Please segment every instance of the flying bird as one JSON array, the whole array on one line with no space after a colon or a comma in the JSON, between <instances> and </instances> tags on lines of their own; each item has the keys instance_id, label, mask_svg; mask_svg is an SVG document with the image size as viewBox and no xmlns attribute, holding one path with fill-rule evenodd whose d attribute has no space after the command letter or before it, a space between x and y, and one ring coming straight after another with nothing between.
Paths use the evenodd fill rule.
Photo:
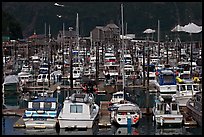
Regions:
<instances>
[{"instance_id":1,"label":"flying bird","mask_svg":"<svg viewBox=\"0 0 204 137\"><path fill-rule=\"evenodd\" d=\"M57 17L61 18L62 16L61 15L57 15Z\"/></svg>"}]
</instances>

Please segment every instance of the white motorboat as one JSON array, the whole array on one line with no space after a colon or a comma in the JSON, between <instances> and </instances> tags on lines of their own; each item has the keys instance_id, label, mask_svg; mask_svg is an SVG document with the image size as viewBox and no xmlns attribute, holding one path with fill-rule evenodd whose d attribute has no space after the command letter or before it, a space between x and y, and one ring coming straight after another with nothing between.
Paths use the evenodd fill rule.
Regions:
<instances>
[{"instance_id":1,"label":"white motorboat","mask_svg":"<svg viewBox=\"0 0 204 137\"><path fill-rule=\"evenodd\" d=\"M158 92L159 92L162 97L170 97L174 94L176 93L177 89L176 80L176 76L172 70L170 69L162 69L159 73L158 78L157 76L157 81L155 83L156 88Z\"/></svg>"},{"instance_id":2,"label":"white motorboat","mask_svg":"<svg viewBox=\"0 0 204 137\"><path fill-rule=\"evenodd\" d=\"M121 126L136 125L137 125L138 122L139 124L139 119L141 118L141 114L139 106L136 104L134 104L128 101L122 100L124 101L120 101L120 103L116 103L112 105L109 109L111 112L111 122Z\"/></svg>"},{"instance_id":3,"label":"white motorboat","mask_svg":"<svg viewBox=\"0 0 204 137\"><path fill-rule=\"evenodd\" d=\"M165 124L179 124L181 125L183 121L183 116L180 111L178 102L176 100L174 101L169 101L163 100L165 99L161 97L160 95L158 99L155 99L155 104L152 111L153 111L153 119L156 123L156 125L161 126L163 126ZM168 110L166 109L167 107L168 109Z\"/></svg>"},{"instance_id":4,"label":"white motorboat","mask_svg":"<svg viewBox=\"0 0 204 137\"><path fill-rule=\"evenodd\" d=\"M70 97L65 99L62 110L61 111L58 117L60 128L92 128L93 125L96 120L99 113L99 106L94 102L94 98L93 94L89 93L73 93Z\"/></svg>"},{"instance_id":5,"label":"white motorboat","mask_svg":"<svg viewBox=\"0 0 204 137\"><path fill-rule=\"evenodd\" d=\"M196 93L201 91L199 84L193 83L189 83L187 84L177 84L177 90L176 94L173 94L172 97L176 99L179 103L179 106L184 107L185 107L188 100L193 97Z\"/></svg>"}]
</instances>

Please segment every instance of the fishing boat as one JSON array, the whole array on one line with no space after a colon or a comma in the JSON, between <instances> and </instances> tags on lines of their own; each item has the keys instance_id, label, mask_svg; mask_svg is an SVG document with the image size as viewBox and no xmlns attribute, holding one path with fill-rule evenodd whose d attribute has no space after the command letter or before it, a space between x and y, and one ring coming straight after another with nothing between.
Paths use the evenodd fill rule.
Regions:
<instances>
[{"instance_id":1,"label":"fishing boat","mask_svg":"<svg viewBox=\"0 0 204 137\"><path fill-rule=\"evenodd\" d=\"M179 103L179 106L184 107L185 107L188 100L193 97L196 93L201 92L201 89L199 84L195 83L189 83L185 84L177 84L177 90L176 94L173 94L172 97L176 99Z\"/></svg>"},{"instance_id":2,"label":"fishing boat","mask_svg":"<svg viewBox=\"0 0 204 137\"><path fill-rule=\"evenodd\" d=\"M136 126L139 122L139 120L141 116L141 114L139 106L137 104L133 104L133 103L129 101L121 100L120 103L116 103L112 105L109 109L111 112L111 123L121 126L129 126L127 125Z\"/></svg>"},{"instance_id":3,"label":"fishing boat","mask_svg":"<svg viewBox=\"0 0 204 137\"><path fill-rule=\"evenodd\" d=\"M202 125L202 92L197 92L199 93L196 93L193 97L188 100L186 106L188 110L188 111L193 118L193 120L194 118L201 127Z\"/></svg>"},{"instance_id":4,"label":"fishing boat","mask_svg":"<svg viewBox=\"0 0 204 137\"><path fill-rule=\"evenodd\" d=\"M43 96L42 98L38 98L28 102L28 106L23 116L23 120L25 124L26 128L54 128L56 127L57 119L59 113L61 108L61 106L58 102L56 98L48 97L44 98Z\"/></svg>"},{"instance_id":5,"label":"fishing boat","mask_svg":"<svg viewBox=\"0 0 204 137\"><path fill-rule=\"evenodd\" d=\"M170 97L174 94L176 94L177 90L176 80L176 76L172 70L170 69L162 69L159 73L156 81L155 84L157 90L163 98L164 97Z\"/></svg>"},{"instance_id":6,"label":"fishing boat","mask_svg":"<svg viewBox=\"0 0 204 137\"><path fill-rule=\"evenodd\" d=\"M92 127L97 119L97 117L99 113L99 107L94 101L94 95L91 93L73 93L71 96L66 98L64 102L63 107L58 117L59 123L60 128L92 128Z\"/></svg>"},{"instance_id":7,"label":"fishing boat","mask_svg":"<svg viewBox=\"0 0 204 137\"><path fill-rule=\"evenodd\" d=\"M172 99L172 100L167 99L169 100L162 98L160 95L156 100L155 98L155 103L153 109L152 108L153 114L153 121L155 121L157 126L163 126L165 124L177 124L181 125L183 121L183 116L180 111L178 102L177 101Z\"/></svg>"}]
</instances>

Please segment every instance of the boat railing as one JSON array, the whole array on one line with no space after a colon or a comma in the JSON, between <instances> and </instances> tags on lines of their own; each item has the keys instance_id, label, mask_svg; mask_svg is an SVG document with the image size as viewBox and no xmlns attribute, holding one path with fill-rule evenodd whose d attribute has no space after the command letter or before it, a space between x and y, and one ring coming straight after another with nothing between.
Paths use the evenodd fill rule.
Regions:
<instances>
[{"instance_id":1,"label":"boat railing","mask_svg":"<svg viewBox=\"0 0 204 137\"><path fill-rule=\"evenodd\" d=\"M88 94L82 93L78 94L74 93L71 97L70 100L74 102L81 102L88 103L93 101L93 95L92 94Z\"/></svg>"}]
</instances>

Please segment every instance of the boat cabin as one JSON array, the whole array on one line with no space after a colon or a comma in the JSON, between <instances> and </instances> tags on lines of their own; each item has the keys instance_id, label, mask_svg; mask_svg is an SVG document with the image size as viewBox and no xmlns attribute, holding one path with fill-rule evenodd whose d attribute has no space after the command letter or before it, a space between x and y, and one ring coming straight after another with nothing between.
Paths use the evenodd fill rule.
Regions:
<instances>
[{"instance_id":1,"label":"boat cabin","mask_svg":"<svg viewBox=\"0 0 204 137\"><path fill-rule=\"evenodd\" d=\"M176 114L180 113L179 107L178 103L174 101L175 102L164 102L157 100L155 100L155 110L157 114Z\"/></svg>"},{"instance_id":2,"label":"boat cabin","mask_svg":"<svg viewBox=\"0 0 204 137\"><path fill-rule=\"evenodd\" d=\"M159 84L162 85L176 85L176 75L172 72L174 71L163 69L165 70L161 70L159 74L158 81Z\"/></svg>"}]
</instances>

